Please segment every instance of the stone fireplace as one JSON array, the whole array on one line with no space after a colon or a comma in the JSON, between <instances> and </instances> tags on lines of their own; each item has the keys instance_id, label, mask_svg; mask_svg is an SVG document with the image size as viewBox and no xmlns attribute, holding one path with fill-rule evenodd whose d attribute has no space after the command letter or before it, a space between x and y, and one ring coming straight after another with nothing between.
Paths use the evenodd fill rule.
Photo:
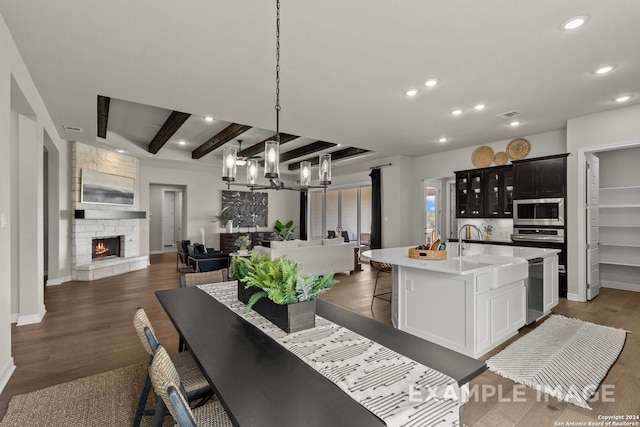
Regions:
<instances>
[{"instance_id":1,"label":"stone fireplace","mask_svg":"<svg viewBox=\"0 0 640 427\"><path fill-rule=\"evenodd\" d=\"M109 259L118 258L122 256L121 251L122 244L121 243L124 236L114 236L110 237L92 238L92 261L99 261Z\"/></svg>"},{"instance_id":2,"label":"stone fireplace","mask_svg":"<svg viewBox=\"0 0 640 427\"><path fill-rule=\"evenodd\" d=\"M132 157L80 143L74 141L72 151L72 208L75 213L72 222L72 279L82 281L92 281L148 267L148 255L141 256L139 247L140 223L145 220L145 213L136 211L140 189L136 188L133 206L115 205L82 202L82 170L91 170L107 174L131 178L138 182L138 160Z\"/></svg>"}]
</instances>

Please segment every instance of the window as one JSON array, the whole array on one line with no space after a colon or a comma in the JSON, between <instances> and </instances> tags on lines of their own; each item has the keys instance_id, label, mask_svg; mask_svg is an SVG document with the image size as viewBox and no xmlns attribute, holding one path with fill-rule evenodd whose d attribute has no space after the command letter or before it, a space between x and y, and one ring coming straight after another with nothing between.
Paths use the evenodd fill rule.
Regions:
<instances>
[{"instance_id":1,"label":"window","mask_svg":"<svg viewBox=\"0 0 640 427\"><path fill-rule=\"evenodd\" d=\"M336 230L346 232L349 241L361 243L367 245L370 239L371 223L371 185L350 187L326 191L326 225L327 235L331 232L338 234ZM309 238L313 239L326 238L322 233L322 191L311 191L309 195Z\"/></svg>"}]
</instances>

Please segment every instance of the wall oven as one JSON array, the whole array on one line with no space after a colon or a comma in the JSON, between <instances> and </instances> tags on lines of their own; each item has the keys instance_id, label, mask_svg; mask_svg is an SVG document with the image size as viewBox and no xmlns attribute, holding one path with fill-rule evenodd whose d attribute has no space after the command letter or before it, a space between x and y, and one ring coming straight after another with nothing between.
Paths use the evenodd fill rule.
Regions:
<instances>
[{"instance_id":1,"label":"wall oven","mask_svg":"<svg viewBox=\"0 0 640 427\"><path fill-rule=\"evenodd\" d=\"M549 198L547 199L534 199L514 200L513 205L513 217L514 227L523 226L564 226L564 198Z\"/></svg>"}]
</instances>

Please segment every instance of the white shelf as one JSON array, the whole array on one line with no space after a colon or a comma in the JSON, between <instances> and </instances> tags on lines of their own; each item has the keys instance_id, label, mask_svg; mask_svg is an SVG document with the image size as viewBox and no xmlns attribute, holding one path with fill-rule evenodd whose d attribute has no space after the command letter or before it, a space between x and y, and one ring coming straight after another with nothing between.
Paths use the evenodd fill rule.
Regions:
<instances>
[{"instance_id":1,"label":"white shelf","mask_svg":"<svg viewBox=\"0 0 640 427\"><path fill-rule=\"evenodd\" d=\"M600 264L615 265L619 266L636 267L640 267L640 264L636 263L631 263L612 261L606 261L600 260L599 262Z\"/></svg>"},{"instance_id":2,"label":"white shelf","mask_svg":"<svg viewBox=\"0 0 640 427\"><path fill-rule=\"evenodd\" d=\"M601 247L607 246L608 247L617 247L636 248L640 248L640 244L635 244L615 243L606 243L600 242Z\"/></svg>"},{"instance_id":3,"label":"white shelf","mask_svg":"<svg viewBox=\"0 0 640 427\"><path fill-rule=\"evenodd\" d=\"M633 186L629 187L618 187L600 188L599 194L600 210L600 236L599 259L600 281L602 286L623 290L640 291L640 186Z\"/></svg>"}]
</instances>

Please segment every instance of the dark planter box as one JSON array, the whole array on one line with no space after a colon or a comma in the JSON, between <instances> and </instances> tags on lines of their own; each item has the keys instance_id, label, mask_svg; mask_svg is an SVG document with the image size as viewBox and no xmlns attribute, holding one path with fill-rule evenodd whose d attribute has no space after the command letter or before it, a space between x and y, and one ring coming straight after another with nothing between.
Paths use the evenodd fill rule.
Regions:
<instances>
[{"instance_id":1,"label":"dark planter box","mask_svg":"<svg viewBox=\"0 0 640 427\"><path fill-rule=\"evenodd\" d=\"M244 303L244 304L248 304L249 300L253 294L254 294L260 291L255 287L251 287L247 289L245 289L245 284L241 282L238 279L237 283L238 289L238 300Z\"/></svg>"},{"instance_id":2,"label":"dark planter box","mask_svg":"<svg viewBox=\"0 0 640 427\"><path fill-rule=\"evenodd\" d=\"M285 305L277 304L265 297L255 303L252 309L259 313L281 329L288 333L295 332L315 327L316 301L314 300ZM244 283L238 282L238 300L247 304L252 295L260 291L253 287L246 289Z\"/></svg>"}]
</instances>

